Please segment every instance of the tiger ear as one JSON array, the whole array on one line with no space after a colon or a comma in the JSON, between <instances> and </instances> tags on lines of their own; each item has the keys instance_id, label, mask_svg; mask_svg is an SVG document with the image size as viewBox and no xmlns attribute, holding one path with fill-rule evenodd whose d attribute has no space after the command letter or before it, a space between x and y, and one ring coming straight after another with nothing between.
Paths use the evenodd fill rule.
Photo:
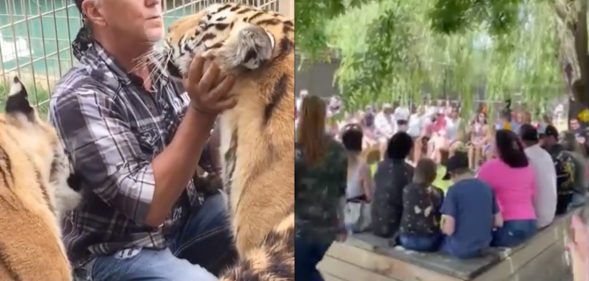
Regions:
<instances>
[{"instance_id":1,"label":"tiger ear","mask_svg":"<svg viewBox=\"0 0 589 281\"><path fill-rule=\"evenodd\" d=\"M28 100L28 94L26 88L17 76L15 76L12 81L7 100L5 110L7 114L15 116L21 114L25 115L31 122L36 122L36 116L33 108L30 104Z\"/></svg>"},{"instance_id":2,"label":"tiger ear","mask_svg":"<svg viewBox=\"0 0 589 281\"><path fill-rule=\"evenodd\" d=\"M214 58L216 62L222 70L229 71L241 69L253 70L261 67L267 62L271 60L275 41L274 37L269 33L265 31L262 27L247 23L239 23L224 44L219 49L212 49L203 54L204 57Z\"/></svg>"}]
</instances>

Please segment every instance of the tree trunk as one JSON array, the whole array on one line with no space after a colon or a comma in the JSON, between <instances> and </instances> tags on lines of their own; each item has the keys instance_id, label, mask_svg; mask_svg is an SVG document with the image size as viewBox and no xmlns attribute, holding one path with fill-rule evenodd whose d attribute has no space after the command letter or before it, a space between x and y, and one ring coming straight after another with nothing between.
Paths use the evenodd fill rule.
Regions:
<instances>
[{"instance_id":1,"label":"tree trunk","mask_svg":"<svg viewBox=\"0 0 589 281\"><path fill-rule=\"evenodd\" d=\"M556 0L554 6L561 32L560 36L561 44L561 59L563 63L563 73L568 86L569 96L569 104L568 119L576 118L581 111L589 107L589 86L589 57L587 43L588 38L587 23L587 9L588 5L586 0Z\"/></svg>"}]
</instances>

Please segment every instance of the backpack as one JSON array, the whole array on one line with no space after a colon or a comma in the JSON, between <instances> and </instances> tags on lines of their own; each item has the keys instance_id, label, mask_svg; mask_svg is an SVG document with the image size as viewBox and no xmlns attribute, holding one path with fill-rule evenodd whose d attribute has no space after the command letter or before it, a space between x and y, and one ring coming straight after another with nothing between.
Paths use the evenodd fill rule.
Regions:
<instances>
[{"instance_id":1,"label":"backpack","mask_svg":"<svg viewBox=\"0 0 589 281\"><path fill-rule=\"evenodd\" d=\"M555 166L557 178L557 190L559 195L573 194L574 190L574 176L575 166L574 161L571 156L563 150L553 156L553 161Z\"/></svg>"}]
</instances>

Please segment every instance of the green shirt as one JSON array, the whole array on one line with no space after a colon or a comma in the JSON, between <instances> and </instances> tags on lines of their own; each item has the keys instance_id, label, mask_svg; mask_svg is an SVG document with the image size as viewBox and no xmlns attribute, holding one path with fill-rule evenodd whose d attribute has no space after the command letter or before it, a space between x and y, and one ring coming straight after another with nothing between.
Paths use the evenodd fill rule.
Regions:
<instances>
[{"instance_id":1,"label":"green shirt","mask_svg":"<svg viewBox=\"0 0 589 281\"><path fill-rule=\"evenodd\" d=\"M347 159L345 151L342 145L330 138L328 144L327 150L323 159L320 163L312 167L306 165L300 148L297 144L295 159L295 190L296 202L295 207L296 213L296 228L298 233L304 233L308 236L326 241L333 241L337 235L339 225L338 212L339 202L341 198L345 196L347 177Z\"/></svg>"}]
</instances>

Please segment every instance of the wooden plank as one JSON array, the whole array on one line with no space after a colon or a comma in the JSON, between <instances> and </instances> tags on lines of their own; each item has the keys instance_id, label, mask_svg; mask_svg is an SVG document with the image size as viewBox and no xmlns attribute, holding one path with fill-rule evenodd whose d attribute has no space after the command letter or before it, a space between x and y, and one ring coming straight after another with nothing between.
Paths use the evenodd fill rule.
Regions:
<instances>
[{"instance_id":1,"label":"wooden plank","mask_svg":"<svg viewBox=\"0 0 589 281\"><path fill-rule=\"evenodd\" d=\"M361 234L350 237L346 243L334 243L318 267L321 272L339 279L333 281L382 280L415 281L459 281L463 280L482 281L520 281L537 279L523 279L517 276L535 276L535 274L552 278L552 274L541 274L543 268L548 268L556 272L566 271L567 267L561 260L564 243L564 236L571 213L556 219L550 227L541 231L531 239L522 245L512 249L493 249L497 261L485 260L444 260L452 258L438 254L409 252L395 248L391 248L390 240L366 234ZM482 272L478 277L471 278L467 275L470 269L470 274ZM556 281L549 279L545 281Z\"/></svg>"},{"instance_id":2,"label":"wooden plank","mask_svg":"<svg viewBox=\"0 0 589 281\"><path fill-rule=\"evenodd\" d=\"M517 272L503 281L519 281L523 280L544 281L562 281L564 276L566 276L569 269L563 259L564 243L557 242L541 253L527 264L520 268Z\"/></svg>"},{"instance_id":3,"label":"wooden plank","mask_svg":"<svg viewBox=\"0 0 589 281\"><path fill-rule=\"evenodd\" d=\"M489 270L474 279L474 281L491 281L504 280L513 274L553 244L564 239L564 229L566 225L566 218L561 217L552 225L538 234L515 252L512 253L501 262Z\"/></svg>"},{"instance_id":4,"label":"wooden plank","mask_svg":"<svg viewBox=\"0 0 589 281\"><path fill-rule=\"evenodd\" d=\"M391 248L393 245L390 239L385 239L369 234L356 234L348 239L347 244L389 257L391 259L397 259L406 263L435 272L442 275L446 275L463 280L468 280L486 270L499 262L501 258L501 250L497 249L489 249L489 253L481 257L464 260L456 259L442 253L423 253L407 250L399 246Z\"/></svg>"},{"instance_id":5,"label":"wooden plank","mask_svg":"<svg viewBox=\"0 0 589 281\"><path fill-rule=\"evenodd\" d=\"M326 275L331 275L345 281L400 281L400 280L389 278L375 272L361 268L355 265L330 257L325 257L320 264L318 268L325 268L330 270L322 270L322 273L326 271Z\"/></svg>"},{"instance_id":6,"label":"wooden plank","mask_svg":"<svg viewBox=\"0 0 589 281\"><path fill-rule=\"evenodd\" d=\"M377 274L391 278L395 280L406 281L422 281L426 280L445 281L459 281L462 279L442 275L438 273L403 261L379 254L344 243L333 243L329 250L328 254L324 260L328 258L345 260L347 264L354 265L365 270L377 273ZM323 260L319 265L320 271L332 274L343 269L336 267L332 264L323 264ZM355 281L355 279L346 279L345 276L335 275L346 280ZM336 264L339 266L346 266L346 264Z\"/></svg>"},{"instance_id":7,"label":"wooden plank","mask_svg":"<svg viewBox=\"0 0 589 281\"><path fill-rule=\"evenodd\" d=\"M324 273L322 273L322 277L323 277L325 281L347 281L345 280L344 280L330 274Z\"/></svg>"}]
</instances>

